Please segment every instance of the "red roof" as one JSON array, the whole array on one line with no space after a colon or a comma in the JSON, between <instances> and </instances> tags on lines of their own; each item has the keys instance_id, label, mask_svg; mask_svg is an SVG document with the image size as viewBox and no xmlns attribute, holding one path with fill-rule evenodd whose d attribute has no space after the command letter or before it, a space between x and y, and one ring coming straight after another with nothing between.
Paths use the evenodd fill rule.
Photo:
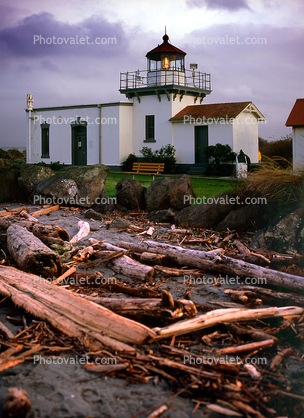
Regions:
<instances>
[{"instance_id":1,"label":"red roof","mask_svg":"<svg viewBox=\"0 0 304 418\"><path fill-rule=\"evenodd\" d=\"M195 118L235 118L249 105L253 106L253 111L259 115L259 118L265 118L258 110L254 104L250 101L246 102L224 103L211 104L195 105L191 105L187 106L169 120L170 121L177 121L184 120L184 116L187 116Z\"/></svg>"},{"instance_id":2,"label":"red roof","mask_svg":"<svg viewBox=\"0 0 304 418\"><path fill-rule=\"evenodd\" d=\"M304 100L303 98L301 99L297 99L292 109L286 122L286 126L304 126Z\"/></svg>"},{"instance_id":3,"label":"red roof","mask_svg":"<svg viewBox=\"0 0 304 418\"><path fill-rule=\"evenodd\" d=\"M163 41L165 41L160 45L148 52L146 55L147 58L152 58L149 56L153 54L166 53L173 53L178 54L185 55L187 54L183 51L173 46L172 44L168 43L169 38L168 35L165 34L163 37Z\"/></svg>"}]
</instances>

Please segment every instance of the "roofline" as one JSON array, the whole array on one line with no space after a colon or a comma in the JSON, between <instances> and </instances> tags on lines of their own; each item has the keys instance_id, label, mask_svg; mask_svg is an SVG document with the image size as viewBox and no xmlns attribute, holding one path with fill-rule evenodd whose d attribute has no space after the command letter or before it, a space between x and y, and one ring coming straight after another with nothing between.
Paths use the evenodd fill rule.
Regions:
<instances>
[{"instance_id":1,"label":"roofline","mask_svg":"<svg viewBox=\"0 0 304 418\"><path fill-rule=\"evenodd\" d=\"M255 107L256 111L256 113L260 116L256 119L258 119L258 121L265 121L266 119L262 113L259 110L253 103L252 101L249 101L245 102L239 102L219 103L215 103L196 105L189 105L185 107L192 106L207 106L211 105L228 104L234 104L243 103L247 104L236 116L232 116L228 118L228 116L226 116L226 118L231 119L235 119L245 110L246 110L249 105L253 105ZM183 122L183 117L182 119L178 119L172 120L175 116L174 116L168 120L173 123L182 122ZM217 117L211 117L207 119L210 119L215 120L219 118Z\"/></svg>"},{"instance_id":2,"label":"roofline","mask_svg":"<svg viewBox=\"0 0 304 418\"><path fill-rule=\"evenodd\" d=\"M79 109L95 108L104 107L125 106L133 106L133 102L121 101L120 102L116 102L92 104L77 105L65 106L45 107L37 108L33 108L32 110L33 112L50 111L60 110ZM29 109L25 109L26 112L29 112Z\"/></svg>"},{"instance_id":3,"label":"roofline","mask_svg":"<svg viewBox=\"0 0 304 418\"><path fill-rule=\"evenodd\" d=\"M297 102L301 102L304 101L304 98L297 98L295 102L291 111L290 112L285 124L286 127L300 127L304 126L303 124L292 124L288 123L288 121L290 118L290 116L297 103Z\"/></svg>"}]
</instances>

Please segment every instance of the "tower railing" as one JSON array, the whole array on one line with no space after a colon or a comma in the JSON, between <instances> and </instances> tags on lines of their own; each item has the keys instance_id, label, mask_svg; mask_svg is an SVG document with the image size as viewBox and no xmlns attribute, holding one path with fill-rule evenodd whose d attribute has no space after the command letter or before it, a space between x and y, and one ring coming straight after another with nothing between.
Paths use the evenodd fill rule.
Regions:
<instances>
[{"instance_id":1,"label":"tower railing","mask_svg":"<svg viewBox=\"0 0 304 418\"><path fill-rule=\"evenodd\" d=\"M169 85L184 86L202 89L202 90L211 91L211 77L209 73L204 73L193 70L183 70L183 71L175 69L159 69L154 71L142 70L141 71L127 72L120 73L120 90L125 90L143 88L157 86L164 86Z\"/></svg>"}]
</instances>

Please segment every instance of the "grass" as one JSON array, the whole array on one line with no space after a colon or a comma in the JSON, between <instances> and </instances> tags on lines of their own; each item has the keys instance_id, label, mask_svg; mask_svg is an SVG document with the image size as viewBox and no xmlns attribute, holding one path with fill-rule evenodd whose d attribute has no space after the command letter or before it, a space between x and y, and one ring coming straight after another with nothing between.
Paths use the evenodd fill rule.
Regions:
<instances>
[{"instance_id":1,"label":"grass","mask_svg":"<svg viewBox=\"0 0 304 418\"><path fill-rule=\"evenodd\" d=\"M216 196L224 192L228 192L234 189L233 183L230 181L218 179L198 178L191 178L191 182L196 196L201 198L205 197L207 198ZM107 196L112 197L116 196L116 191L115 186L121 179L126 177L132 179L132 175L121 173L110 173L106 181L105 187L107 194ZM135 175L135 180L138 180L144 187L148 188L152 182L153 179L152 176L139 175Z\"/></svg>"}]
</instances>

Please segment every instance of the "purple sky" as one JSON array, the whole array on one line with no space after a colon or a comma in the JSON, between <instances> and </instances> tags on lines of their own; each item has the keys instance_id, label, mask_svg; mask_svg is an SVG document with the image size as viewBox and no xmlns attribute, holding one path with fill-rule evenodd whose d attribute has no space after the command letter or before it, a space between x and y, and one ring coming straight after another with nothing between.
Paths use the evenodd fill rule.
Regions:
<instances>
[{"instance_id":1,"label":"purple sky","mask_svg":"<svg viewBox=\"0 0 304 418\"><path fill-rule=\"evenodd\" d=\"M161 43L165 24L172 43L186 52L186 69L192 63L198 63L200 72L211 72L212 92L203 103L252 101L267 119L267 124L260 124L259 133L264 139L279 138L292 131L284 125L296 98L304 97L303 54L304 30L303 25L304 5L302 0L188 0L131 0L125 1L83 0L50 0L46 2L34 0L23 2L16 0L0 0L0 39L1 121L0 146L25 146L27 129L25 112L27 92L34 94L34 107L41 107L93 103L126 100L118 91L120 72L146 69L145 53ZM42 44L33 41L35 36L42 40L55 37L67 40L67 44ZM77 37L89 39L89 44L73 45L70 40ZM102 45L91 44L96 38L103 39Z\"/></svg>"}]
</instances>

